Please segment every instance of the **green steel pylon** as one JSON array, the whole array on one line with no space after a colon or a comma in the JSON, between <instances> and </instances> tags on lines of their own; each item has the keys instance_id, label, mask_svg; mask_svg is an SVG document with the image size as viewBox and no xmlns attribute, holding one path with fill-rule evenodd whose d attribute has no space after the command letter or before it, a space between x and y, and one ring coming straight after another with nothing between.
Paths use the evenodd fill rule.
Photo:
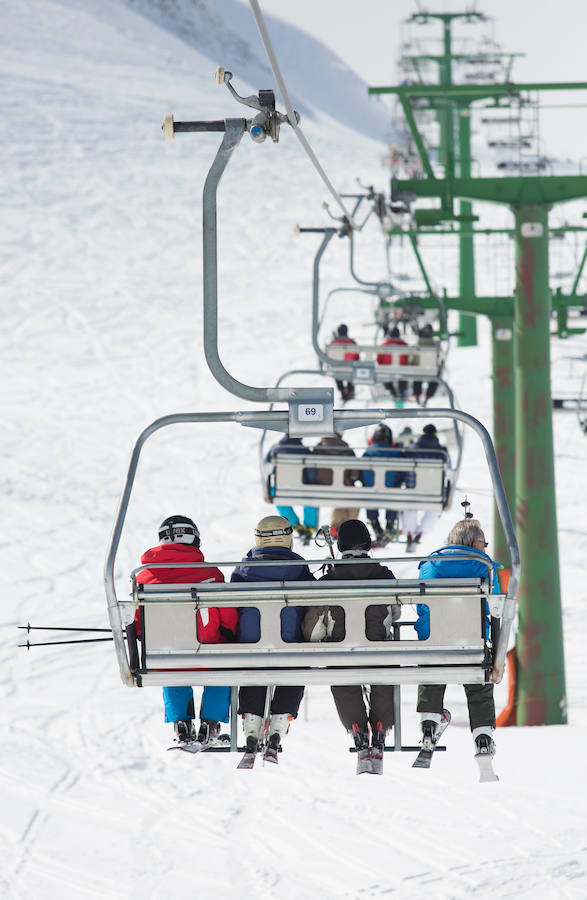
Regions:
<instances>
[{"instance_id":1,"label":"green steel pylon","mask_svg":"<svg viewBox=\"0 0 587 900\"><path fill-rule=\"evenodd\" d=\"M457 108L453 103L445 101L438 108L440 131L439 159L444 164L446 171L453 171L457 157L459 173L463 178L471 175L471 145L470 112L468 104L460 103ZM438 55L429 54L406 57L418 69L418 63L423 60L438 64L438 85L446 89L453 84L453 60L463 59L462 54L453 54L452 25L459 20L470 22L484 21L485 15L474 11L448 13L419 12L409 20L423 25L434 19L443 25L443 53ZM461 296L475 296L475 287L474 239L471 225L473 218L473 209L470 200L459 200L460 233L459 238L459 292ZM463 313L459 317L458 346L473 346L477 344L477 329L475 317ZM458 137L458 155L455 151L455 113L457 113L456 126ZM468 58L475 58L476 54L472 52Z\"/></svg>"},{"instance_id":2,"label":"green steel pylon","mask_svg":"<svg viewBox=\"0 0 587 900\"><path fill-rule=\"evenodd\" d=\"M451 213L456 199L477 200L507 204L515 215L516 277L513 352L508 363L494 340L494 389L499 387L496 367L503 364L510 368L514 358L515 389L514 422L515 473L511 453L502 455L504 482L515 485L517 529L522 562L519 600L517 724L564 724L567 720L556 511L549 346L552 303L548 277L548 209L556 203L587 197L587 176L476 178L457 176L449 166L444 179L435 178L421 138L415 144L424 155L423 167L427 177L393 182L392 196L438 197L441 209L420 211L420 221L436 224L458 218ZM526 91L587 89L587 83L554 84L550 83L512 84L456 85L444 88L419 85L369 89L371 93L396 93L405 109L413 98L442 98L470 104L479 99L507 100ZM511 393L501 409L494 392L494 410L499 429L501 417L511 419ZM483 312L477 299L468 308L472 314ZM579 275L572 291L577 289Z\"/></svg>"}]
</instances>

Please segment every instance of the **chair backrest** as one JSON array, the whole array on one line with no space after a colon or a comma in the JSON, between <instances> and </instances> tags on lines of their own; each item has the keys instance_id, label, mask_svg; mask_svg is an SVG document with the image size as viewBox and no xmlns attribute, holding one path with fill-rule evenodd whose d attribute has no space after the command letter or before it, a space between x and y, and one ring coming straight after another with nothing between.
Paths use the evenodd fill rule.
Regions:
<instances>
[{"instance_id":1,"label":"chair backrest","mask_svg":"<svg viewBox=\"0 0 587 900\"><path fill-rule=\"evenodd\" d=\"M439 458L433 458L423 452L410 450L404 455L389 457L323 457L316 455L277 456L267 464L268 501L284 505L300 504L320 506L372 508L439 510L446 508L448 500L448 483L451 479L450 463L447 454L441 451ZM350 476L358 476L354 484L349 484Z\"/></svg>"},{"instance_id":2,"label":"chair backrest","mask_svg":"<svg viewBox=\"0 0 587 900\"><path fill-rule=\"evenodd\" d=\"M423 580L411 579L296 582L282 583L217 583L133 585L133 599L141 607L142 637L142 665L140 675L143 684L164 684L433 683L470 683L486 681L491 664L485 637L485 600L491 599L493 613L500 614L504 595L489 595L487 580L478 578ZM197 639L195 610L214 606L254 607L260 611L260 641L254 644L199 644ZM338 643L286 643L281 636L281 611L290 606L338 606L344 611L345 635ZM373 604L401 605L403 614L387 641L371 641L366 636L366 609ZM430 637L418 642L413 628L415 603L426 604L430 617Z\"/></svg>"},{"instance_id":3,"label":"chair backrest","mask_svg":"<svg viewBox=\"0 0 587 900\"><path fill-rule=\"evenodd\" d=\"M442 360L440 343L416 345L397 345L393 344L385 345L357 344L352 347L353 353L358 353L361 362L375 362L375 373L397 374L406 379L439 375ZM326 355L332 359L334 364L345 361L345 354L349 354L349 346L331 343L326 345L325 350ZM377 358L385 357L387 361L383 363L379 362Z\"/></svg>"}]
</instances>

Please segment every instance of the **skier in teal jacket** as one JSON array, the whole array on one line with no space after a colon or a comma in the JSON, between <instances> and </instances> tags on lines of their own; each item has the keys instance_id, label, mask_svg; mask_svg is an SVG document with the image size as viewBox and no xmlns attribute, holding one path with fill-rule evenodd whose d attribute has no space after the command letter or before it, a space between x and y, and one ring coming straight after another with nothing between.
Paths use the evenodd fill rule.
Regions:
<instances>
[{"instance_id":1,"label":"skier in teal jacket","mask_svg":"<svg viewBox=\"0 0 587 900\"><path fill-rule=\"evenodd\" d=\"M485 551L487 544L483 528L477 519L466 518L455 524L448 536L446 546L431 554L434 558L423 561L419 566L419 578L424 579L474 577L488 578L492 592L499 589L495 563ZM467 697L470 725L475 745L476 754L495 754L495 745L492 735L495 725L495 707L493 693L493 684L464 684L464 689ZM441 719L446 685L419 685L417 710L421 715L422 738L433 737ZM414 626L420 640L426 640L430 633L429 608L424 604L417 604L418 619ZM489 632L489 608L486 602L486 638ZM454 559L450 557L468 555L468 559Z\"/></svg>"}]
</instances>

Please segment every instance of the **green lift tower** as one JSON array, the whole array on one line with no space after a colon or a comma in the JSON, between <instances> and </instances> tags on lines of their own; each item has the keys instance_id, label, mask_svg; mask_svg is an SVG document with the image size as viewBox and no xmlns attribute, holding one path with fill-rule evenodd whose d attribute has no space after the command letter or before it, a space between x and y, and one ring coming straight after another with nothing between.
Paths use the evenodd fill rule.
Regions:
<instances>
[{"instance_id":1,"label":"green lift tower","mask_svg":"<svg viewBox=\"0 0 587 900\"><path fill-rule=\"evenodd\" d=\"M492 305L494 397L503 395L504 403L493 401L496 412L495 435L501 447L500 462L505 482L515 494L516 521L522 561L517 644L517 725L562 724L567 722L557 530L550 374L550 326L553 300L549 282L549 209L555 204L587 197L587 176L473 177L457 172L454 159L447 159L444 178L436 178L411 110L413 101L443 99L446 103L467 106L481 100L504 104L526 93L540 91L587 89L587 83L550 84L546 83L507 84L437 85L408 85L370 88L370 94L397 94L421 157L425 178L397 180L392 184L392 198L437 198L440 207L421 211L417 223L438 225L455 219L454 204L457 199L505 204L513 211L516 260L515 295L512 306L503 301ZM480 298L461 296L456 303L446 305L472 314L487 313ZM557 298L561 309L579 302Z\"/></svg>"}]
</instances>

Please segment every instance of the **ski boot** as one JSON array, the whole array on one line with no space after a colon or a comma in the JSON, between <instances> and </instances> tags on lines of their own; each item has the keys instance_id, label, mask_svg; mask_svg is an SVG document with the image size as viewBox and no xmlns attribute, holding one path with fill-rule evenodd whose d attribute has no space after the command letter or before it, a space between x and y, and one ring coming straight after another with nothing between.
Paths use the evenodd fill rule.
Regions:
<instances>
[{"instance_id":1,"label":"ski boot","mask_svg":"<svg viewBox=\"0 0 587 900\"><path fill-rule=\"evenodd\" d=\"M369 730L362 731L358 723L354 722L352 725L352 734L357 753L357 757L356 774L368 773L372 772L370 739Z\"/></svg>"},{"instance_id":2,"label":"ski boot","mask_svg":"<svg viewBox=\"0 0 587 900\"><path fill-rule=\"evenodd\" d=\"M496 752L496 745L490 733L485 729L479 729L473 730L473 736L475 747L475 756L486 756L493 757Z\"/></svg>"},{"instance_id":3,"label":"ski boot","mask_svg":"<svg viewBox=\"0 0 587 900\"><path fill-rule=\"evenodd\" d=\"M491 735L492 729L488 727L481 726L473 730L473 737L475 748L475 760L479 768L479 782L495 782L500 780L493 768L493 760L496 750L495 743Z\"/></svg>"},{"instance_id":4,"label":"ski boot","mask_svg":"<svg viewBox=\"0 0 587 900\"><path fill-rule=\"evenodd\" d=\"M300 538L305 546L310 543L313 533L313 529L308 526L298 523L292 527L296 533Z\"/></svg>"},{"instance_id":5,"label":"ski boot","mask_svg":"<svg viewBox=\"0 0 587 900\"><path fill-rule=\"evenodd\" d=\"M433 713L423 713L421 723L422 736L421 743L422 749L429 751L433 749L437 741L437 735L438 729L441 719L441 714Z\"/></svg>"},{"instance_id":6,"label":"ski boot","mask_svg":"<svg viewBox=\"0 0 587 900\"><path fill-rule=\"evenodd\" d=\"M264 724L263 717L250 713L246 713L242 715L243 721L243 728L247 753L256 753L263 734Z\"/></svg>"},{"instance_id":7,"label":"ski boot","mask_svg":"<svg viewBox=\"0 0 587 900\"><path fill-rule=\"evenodd\" d=\"M394 541L398 539L399 535L399 529L397 520L386 522L386 529L383 535L383 537L386 543Z\"/></svg>"},{"instance_id":8,"label":"ski boot","mask_svg":"<svg viewBox=\"0 0 587 900\"><path fill-rule=\"evenodd\" d=\"M220 731L220 723L216 721L207 719L202 719L201 722L197 737L197 742L204 746L209 743L213 743L218 736Z\"/></svg>"},{"instance_id":9,"label":"ski boot","mask_svg":"<svg viewBox=\"0 0 587 900\"><path fill-rule=\"evenodd\" d=\"M174 731L176 736L176 740L181 744L184 744L192 742L196 739L196 735L193 720L181 720L174 723Z\"/></svg>"},{"instance_id":10,"label":"ski boot","mask_svg":"<svg viewBox=\"0 0 587 900\"><path fill-rule=\"evenodd\" d=\"M387 542L387 537L380 523L376 520L372 520L371 523L375 537L371 545L376 548L379 547L383 547Z\"/></svg>"},{"instance_id":11,"label":"ski boot","mask_svg":"<svg viewBox=\"0 0 587 900\"><path fill-rule=\"evenodd\" d=\"M428 720L421 723L422 735L421 744L423 749L428 750L432 750L434 746L435 742L436 723Z\"/></svg>"},{"instance_id":12,"label":"ski boot","mask_svg":"<svg viewBox=\"0 0 587 900\"><path fill-rule=\"evenodd\" d=\"M281 746L281 740L288 733L290 723L294 717L288 714L272 714L269 726L269 736L263 759L263 760L277 764L278 760L278 752Z\"/></svg>"},{"instance_id":13,"label":"ski boot","mask_svg":"<svg viewBox=\"0 0 587 900\"><path fill-rule=\"evenodd\" d=\"M375 729L372 734L371 747L371 774L382 774L383 770L383 764L385 745L385 732L382 721L377 721Z\"/></svg>"}]
</instances>

